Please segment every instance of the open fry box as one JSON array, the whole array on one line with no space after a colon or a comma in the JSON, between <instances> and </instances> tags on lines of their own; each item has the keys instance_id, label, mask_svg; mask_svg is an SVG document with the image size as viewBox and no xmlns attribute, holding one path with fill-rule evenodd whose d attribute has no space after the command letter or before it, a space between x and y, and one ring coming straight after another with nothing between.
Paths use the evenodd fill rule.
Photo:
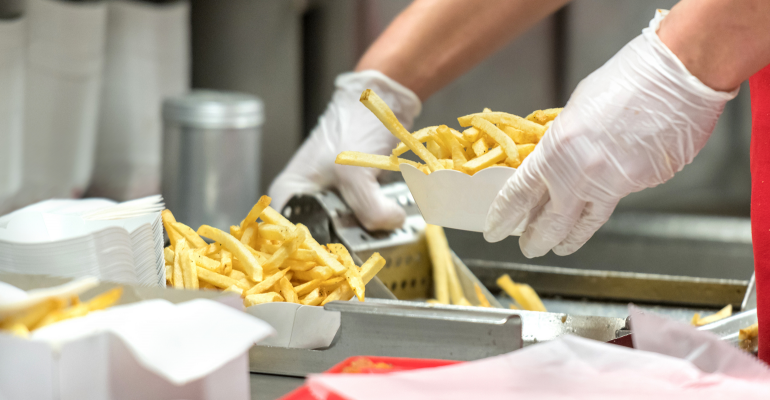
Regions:
<instances>
[{"instance_id":1,"label":"open fry box","mask_svg":"<svg viewBox=\"0 0 770 400\"><path fill-rule=\"evenodd\" d=\"M506 167L492 167L484 169L471 176L454 170L441 170L426 174L409 164L400 164L400 170L424 219L427 223L448 228L478 232L483 232L487 215L490 206L505 183L515 173L517 169ZM515 236L521 235L526 225L526 220L511 234Z\"/></svg>"},{"instance_id":2,"label":"open fry box","mask_svg":"<svg viewBox=\"0 0 770 400\"><path fill-rule=\"evenodd\" d=\"M164 366L157 364L151 366L138 360L136 355L123 340L111 333L101 332L79 336L56 343L20 338L0 331L0 398L17 399L177 399L250 399L250 390L247 349L217 368L212 366L212 370L203 376L176 383L159 372ZM241 300L237 296L205 291L188 291L120 285L124 290L119 304L124 305L147 300L160 299L176 304L198 299L209 299L242 310ZM69 282L71 278L58 278L46 276L0 273L0 280L24 290L52 287ZM82 294L81 298L86 300L117 285L113 283L102 283ZM198 348L186 349L207 360L207 355Z\"/></svg>"}]
</instances>

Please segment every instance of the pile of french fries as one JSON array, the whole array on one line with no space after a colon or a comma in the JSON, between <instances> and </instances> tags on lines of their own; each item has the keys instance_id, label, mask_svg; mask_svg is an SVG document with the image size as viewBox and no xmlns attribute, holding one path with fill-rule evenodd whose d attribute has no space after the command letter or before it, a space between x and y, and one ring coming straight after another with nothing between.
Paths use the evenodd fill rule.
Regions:
<instances>
[{"instance_id":1,"label":"pile of french fries","mask_svg":"<svg viewBox=\"0 0 770 400\"><path fill-rule=\"evenodd\" d=\"M449 169L472 175L481 170L493 166L504 166L517 168L521 163L533 150L562 109L556 108L536 111L524 118L512 114L485 109L480 113L472 114L457 118L461 127L468 127L462 133L445 125L427 127L410 134L397 119L391 109L370 88L363 92L360 100L383 124L393 135L401 141L390 156L376 155L352 151L344 151L336 157L337 164L376 168L394 171L399 171L399 165L403 163L409 164L427 174L438 170ZM410 150L426 163L424 164L398 157Z\"/></svg>"},{"instance_id":2,"label":"pile of french fries","mask_svg":"<svg viewBox=\"0 0 770 400\"><path fill-rule=\"evenodd\" d=\"M341 244L320 245L303 224L295 225L269 206L271 199L263 195L238 226L230 226L230 234L207 225L200 226L197 231L177 221L169 210L164 210L162 214L163 223L171 244L164 249L167 285L179 289L215 289L236 293L242 297L246 307L271 302L289 302L312 306L325 304L335 300L350 300L354 295L362 302L365 296L365 286L385 266L385 260L379 253L375 253L360 267L356 266L347 249ZM207 243L203 237L210 239L213 243Z\"/></svg>"},{"instance_id":3,"label":"pile of french fries","mask_svg":"<svg viewBox=\"0 0 770 400\"><path fill-rule=\"evenodd\" d=\"M31 331L65 320L84 316L91 312L108 308L117 303L121 296L123 291L121 287L116 287L97 296L86 302L81 302L78 296L73 296L67 300L57 297L51 297L5 316L0 321L0 329L21 337L28 337Z\"/></svg>"}]
</instances>

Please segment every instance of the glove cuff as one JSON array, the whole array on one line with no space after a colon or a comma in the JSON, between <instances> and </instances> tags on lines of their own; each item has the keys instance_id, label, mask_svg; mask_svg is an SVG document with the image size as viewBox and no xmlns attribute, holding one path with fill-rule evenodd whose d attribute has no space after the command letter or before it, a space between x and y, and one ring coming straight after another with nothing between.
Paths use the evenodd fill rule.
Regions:
<instances>
[{"instance_id":1,"label":"glove cuff","mask_svg":"<svg viewBox=\"0 0 770 400\"><path fill-rule=\"evenodd\" d=\"M422 105L418 96L411 90L377 70L365 70L356 72L349 72L338 75L335 81L335 87L339 90L355 91L357 96L361 94L365 89L372 89L389 105L396 116L405 126L411 126L414 120L421 112Z\"/></svg>"},{"instance_id":2,"label":"glove cuff","mask_svg":"<svg viewBox=\"0 0 770 400\"><path fill-rule=\"evenodd\" d=\"M648 27L642 30L642 34L651 46L661 58L663 58L665 63L673 73L683 76L682 81L687 83L690 91L712 101L722 101L727 102L737 96L739 88L729 92L724 92L715 90L707 86L691 73L679 59L658 37L657 32L663 19L669 14L668 10L657 9L655 13L654 17L650 22Z\"/></svg>"}]
</instances>

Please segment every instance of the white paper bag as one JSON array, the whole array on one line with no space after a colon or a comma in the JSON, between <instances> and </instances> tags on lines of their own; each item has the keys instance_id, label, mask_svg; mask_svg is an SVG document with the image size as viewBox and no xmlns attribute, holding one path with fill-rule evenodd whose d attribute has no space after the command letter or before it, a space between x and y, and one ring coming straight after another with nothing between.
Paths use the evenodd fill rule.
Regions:
<instances>
[{"instance_id":1,"label":"white paper bag","mask_svg":"<svg viewBox=\"0 0 770 400\"><path fill-rule=\"evenodd\" d=\"M23 104L24 93L26 20L21 18L10 20L0 20L0 215L11 209L10 199L17 192L21 185L22 164Z\"/></svg>"},{"instance_id":2,"label":"white paper bag","mask_svg":"<svg viewBox=\"0 0 770 400\"><path fill-rule=\"evenodd\" d=\"M120 200L124 200L159 193L162 128L161 105L165 97L181 95L189 90L189 5L186 0L165 4L155 4L139 1L118 0L109 2L105 68L94 174L89 194Z\"/></svg>"},{"instance_id":3,"label":"white paper bag","mask_svg":"<svg viewBox=\"0 0 770 400\"><path fill-rule=\"evenodd\" d=\"M27 70L24 128L23 177L22 187L15 205L21 206L52 197L80 197L89 183L92 171L103 59L107 4L103 1L75 2L56 0L29 0L27 11L28 25Z\"/></svg>"}]
</instances>

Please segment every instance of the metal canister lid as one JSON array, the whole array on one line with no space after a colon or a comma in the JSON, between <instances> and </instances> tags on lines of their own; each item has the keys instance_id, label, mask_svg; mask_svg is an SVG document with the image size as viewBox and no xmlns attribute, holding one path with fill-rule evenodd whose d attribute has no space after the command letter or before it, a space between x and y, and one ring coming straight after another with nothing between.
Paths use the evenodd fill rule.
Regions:
<instances>
[{"instance_id":1,"label":"metal canister lid","mask_svg":"<svg viewBox=\"0 0 770 400\"><path fill-rule=\"evenodd\" d=\"M181 96L168 98L163 102L163 118L168 122L175 122L181 125L204 128L226 128L235 129L255 127L261 125L264 119L264 111L263 102L257 97L249 94L233 92L227 92L208 90L194 90L189 93Z\"/></svg>"}]
</instances>

